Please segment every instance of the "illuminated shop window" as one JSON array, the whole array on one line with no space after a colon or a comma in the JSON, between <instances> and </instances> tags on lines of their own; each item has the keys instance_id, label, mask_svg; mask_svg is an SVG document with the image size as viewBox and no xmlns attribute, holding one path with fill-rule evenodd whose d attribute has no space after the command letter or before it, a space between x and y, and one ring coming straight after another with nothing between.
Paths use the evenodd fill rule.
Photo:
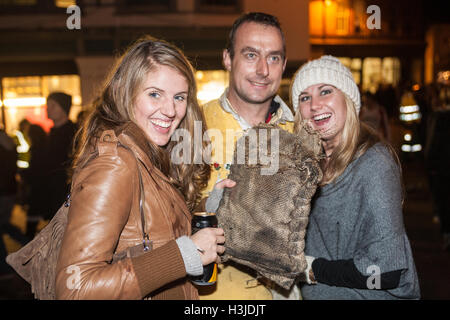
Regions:
<instances>
[{"instance_id":1,"label":"illuminated shop window","mask_svg":"<svg viewBox=\"0 0 450 320\"><path fill-rule=\"evenodd\" d=\"M339 57L339 59L343 65L344 65L351 70L354 79L357 85L361 85L361 76L362 62L361 58L355 58Z\"/></svg>"},{"instance_id":2,"label":"illuminated shop window","mask_svg":"<svg viewBox=\"0 0 450 320\"><path fill-rule=\"evenodd\" d=\"M52 121L47 118L46 105L46 98L52 91L62 91L68 94L72 95L72 106L69 117L72 121L76 121L76 117L81 110L81 106L80 79L78 75L53 75L51 76L8 77L2 78L3 97L3 101L0 101L0 106L5 107L6 128L8 132L12 134L19 126L20 121L26 118L29 122L41 125L47 132L53 125Z\"/></svg>"},{"instance_id":3,"label":"illuminated shop window","mask_svg":"<svg viewBox=\"0 0 450 320\"><path fill-rule=\"evenodd\" d=\"M382 69L382 59L378 58L365 58L363 62L363 80L362 87L363 91L369 91L375 93L378 87L379 83L381 83L382 75L381 71Z\"/></svg>"},{"instance_id":4,"label":"illuminated shop window","mask_svg":"<svg viewBox=\"0 0 450 320\"><path fill-rule=\"evenodd\" d=\"M98 0L0 0L0 15L13 14L65 14L67 8L73 5L83 5L87 1L100 1ZM117 0L110 0L113 1L119 1Z\"/></svg>"},{"instance_id":5,"label":"illuminated shop window","mask_svg":"<svg viewBox=\"0 0 450 320\"><path fill-rule=\"evenodd\" d=\"M382 60L382 77L384 82L390 84L394 84L394 85L398 83L400 79L400 63L399 59L395 58L387 57Z\"/></svg>"},{"instance_id":6,"label":"illuminated shop window","mask_svg":"<svg viewBox=\"0 0 450 320\"><path fill-rule=\"evenodd\" d=\"M77 5L76 0L0 0L0 14L5 13L31 13L42 12L62 12L60 10L68 7L72 5Z\"/></svg>"},{"instance_id":7,"label":"illuminated shop window","mask_svg":"<svg viewBox=\"0 0 450 320\"><path fill-rule=\"evenodd\" d=\"M363 77L362 86L363 91L369 91L375 94L380 84L390 84L394 86L398 84L400 77L400 63L399 59L394 57L378 58L374 58L370 57L363 60L362 73Z\"/></svg>"},{"instance_id":8,"label":"illuminated shop window","mask_svg":"<svg viewBox=\"0 0 450 320\"><path fill-rule=\"evenodd\" d=\"M55 6L61 8L67 8L73 5L76 5L76 0L55 0Z\"/></svg>"},{"instance_id":9,"label":"illuminated shop window","mask_svg":"<svg viewBox=\"0 0 450 320\"><path fill-rule=\"evenodd\" d=\"M349 0L313 0L309 2L309 26L310 34L319 36L324 35L349 35L352 24L351 19L353 15Z\"/></svg>"},{"instance_id":10,"label":"illuminated shop window","mask_svg":"<svg viewBox=\"0 0 450 320\"><path fill-rule=\"evenodd\" d=\"M359 58L353 58L351 62L350 69L352 73L356 83L359 85L361 82L361 78L362 60Z\"/></svg>"},{"instance_id":11,"label":"illuminated shop window","mask_svg":"<svg viewBox=\"0 0 450 320\"><path fill-rule=\"evenodd\" d=\"M380 85L381 84L389 84L396 86L400 79L400 59L393 57L379 58L375 57L361 58L339 57L340 62L350 69L354 78L356 83L361 86L363 91L368 91L375 93Z\"/></svg>"},{"instance_id":12,"label":"illuminated shop window","mask_svg":"<svg viewBox=\"0 0 450 320\"><path fill-rule=\"evenodd\" d=\"M348 1L341 1L337 3L336 16L336 34L339 35L348 35L350 32L350 15L351 11L349 7Z\"/></svg>"},{"instance_id":13,"label":"illuminated shop window","mask_svg":"<svg viewBox=\"0 0 450 320\"><path fill-rule=\"evenodd\" d=\"M225 89L228 85L228 81L229 77L228 72L221 70L207 70L202 71L196 71L197 89L197 97L200 104L203 104L209 101L219 98L222 94Z\"/></svg>"},{"instance_id":14,"label":"illuminated shop window","mask_svg":"<svg viewBox=\"0 0 450 320\"><path fill-rule=\"evenodd\" d=\"M324 26L324 8L322 4L322 1L316 1L310 1L309 6L309 27L310 35L321 35L323 34Z\"/></svg>"}]
</instances>

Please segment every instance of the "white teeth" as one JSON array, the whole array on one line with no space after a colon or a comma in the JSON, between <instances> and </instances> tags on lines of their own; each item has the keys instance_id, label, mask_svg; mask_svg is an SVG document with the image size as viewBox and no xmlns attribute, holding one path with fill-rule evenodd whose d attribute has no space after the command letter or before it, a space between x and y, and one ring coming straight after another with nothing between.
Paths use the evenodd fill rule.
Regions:
<instances>
[{"instance_id":1,"label":"white teeth","mask_svg":"<svg viewBox=\"0 0 450 320\"><path fill-rule=\"evenodd\" d=\"M252 82L253 85L260 86L265 86L269 84L263 83Z\"/></svg>"},{"instance_id":2,"label":"white teeth","mask_svg":"<svg viewBox=\"0 0 450 320\"><path fill-rule=\"evenodd\" d=\"M314 117L312 118L316 121L318 121L329 118L330 117L332 116L329 114L322 114Z\"/></svg>"},{"instance_id":3,"label":"white teeth","mask_svg":"<svg viewBox=\"0 0 450 320\"><path fill-rule=\"evenodd\" d=\"M150 122L156 125L164 128L168 128L171 124L171 122L168 122L160 120L155 119L151 119Z\"/></svg>"}]
</instances>

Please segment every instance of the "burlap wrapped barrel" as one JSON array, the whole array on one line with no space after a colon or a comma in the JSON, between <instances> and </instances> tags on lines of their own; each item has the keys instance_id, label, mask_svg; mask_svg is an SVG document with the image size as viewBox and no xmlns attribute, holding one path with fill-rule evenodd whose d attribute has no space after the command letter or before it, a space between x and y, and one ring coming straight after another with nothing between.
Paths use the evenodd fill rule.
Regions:
<instances>
[{"instance_id":1,"label":"burlap wrapped barrel","mask_svg":"<svg viewBox=\"0 0 450 320\"><path fill-rule=\"evenodd\" d=\"M323 155L319 136L305 125L301 126L298 134L293 134L272 125L262 124L253 128L237 141L229 178L237 182L235 187L226 189L217 211L219 226L224 229L226 251L222 258L224 262L229 259L252 268L262 275L284 288L290 288L298 276L305 270L307 265L304 254L304 240L310 209L310 202L322 177L322 172L319 163Z\"/></svg>"}]
</instances>

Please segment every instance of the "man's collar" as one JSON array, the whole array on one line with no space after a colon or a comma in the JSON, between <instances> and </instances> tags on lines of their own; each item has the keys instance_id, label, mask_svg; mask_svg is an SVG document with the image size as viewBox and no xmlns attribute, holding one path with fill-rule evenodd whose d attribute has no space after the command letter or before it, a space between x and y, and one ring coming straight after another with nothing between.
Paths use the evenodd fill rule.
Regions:
<instances>
[{"instance_id":1,"label":"man's collar","mask_svg":"<svg viewBox=\"0 0 450 320\"><path fill-rule=\"evenodd\" d=\"M285 123L286 121L290 122L294 122L294 117L290 109L280 97L277 94L273 99L270 106L268 116L276 113L279 117L272 117L273 121L269 123ZM234 110L230 102L227 98L228 88L226 88L219 100L222 107L225 111L232 114L236 121L240 124L241 128L245 131L252 127L251 125Z\"/></svg>"}]
</instances>

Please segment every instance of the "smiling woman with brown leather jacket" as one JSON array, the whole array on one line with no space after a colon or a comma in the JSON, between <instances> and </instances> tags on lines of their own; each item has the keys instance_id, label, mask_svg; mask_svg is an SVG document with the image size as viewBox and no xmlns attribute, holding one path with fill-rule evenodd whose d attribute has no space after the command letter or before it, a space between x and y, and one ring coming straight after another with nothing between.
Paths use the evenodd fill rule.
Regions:
<instances>
[{"instance_id":1,"label":"smiling woman with brown leather jacket","mask_svg":"<svg viewBox=\"0 0 450 320\"><path fill-rule=\"evenodd\" d=\"M138 41L119 59L106 82L103 92L94 104L94 108L79 134L80 139L75 160L68 222L58 260L56 274L56 294L58 299L198 299L197 291L186 276L203 274L203 265L219 260L218 253L223 253L224 234L222 229L205 228L191 236L191 211L200 199L199 191L209 179L209 165L174 162L171 158L176 142L170 139L177 128L187 130L193 138L194 121L203 121L196 99L196 86L192 67L182 53L175 47L163 41L147 38ZM195 153L193 139L190 139L191 155Z\"/></svg>"}]
</instances>

